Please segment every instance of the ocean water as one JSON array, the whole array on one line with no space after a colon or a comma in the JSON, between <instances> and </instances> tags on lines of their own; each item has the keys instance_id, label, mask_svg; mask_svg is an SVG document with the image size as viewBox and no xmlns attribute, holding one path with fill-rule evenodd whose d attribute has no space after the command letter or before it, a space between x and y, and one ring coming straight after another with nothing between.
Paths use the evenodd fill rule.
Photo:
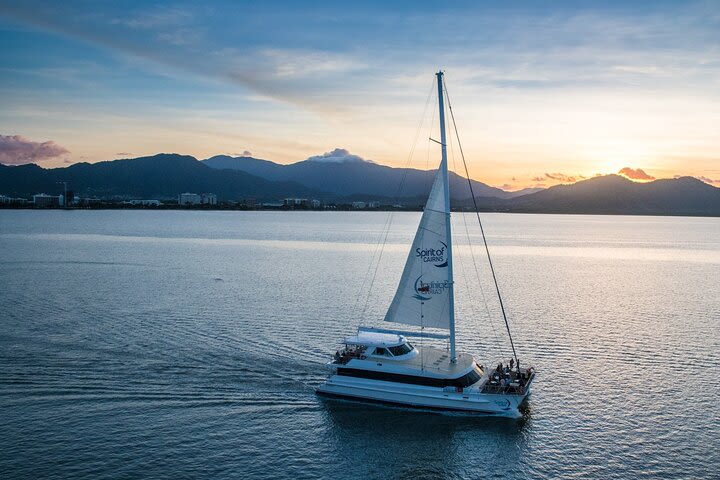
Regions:
<instances>
[{"instance_id":1,"label":"ocean water","mask_svg":"<svg viewBox=\"0 0 720 480\"><path fill-rule=\"evenodd\" d=\"M320 398L313 391L327 375L324 365L344 335L352 333L358 324L379 325L395 289L419 213L116 211L3 211L0 215L0 478L280 478L720 478L720 219L685 218L482 214L520 358L539 372L522 419L504 419L403 410ZM459 347L489 364L509 357L509 347L480 243L475 217L454 214Z\"/></svg>"}]
</instances>

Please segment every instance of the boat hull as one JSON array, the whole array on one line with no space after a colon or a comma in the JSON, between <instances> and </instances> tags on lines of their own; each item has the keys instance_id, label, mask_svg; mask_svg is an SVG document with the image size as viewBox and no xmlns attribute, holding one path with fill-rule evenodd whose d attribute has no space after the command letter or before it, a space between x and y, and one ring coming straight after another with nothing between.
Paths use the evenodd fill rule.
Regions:
<instances>
[{"instance_id":1,"label":"boat hull","mask_svg":"<svg viewBox=\"0 0 720 480\"><path fill-rule=\"evenodd\" d=\"M317 389L318 394L334 397L353 399L403 407L470 413L495 416L514 417L520 417L519 407L530 393L529 387L524 395L506 394L493 394L483 393L477 388L470 387L458 392L452 389L431 387L348 377L337 375L331 375L326 382Z\"/></svg>"}]
</instances>

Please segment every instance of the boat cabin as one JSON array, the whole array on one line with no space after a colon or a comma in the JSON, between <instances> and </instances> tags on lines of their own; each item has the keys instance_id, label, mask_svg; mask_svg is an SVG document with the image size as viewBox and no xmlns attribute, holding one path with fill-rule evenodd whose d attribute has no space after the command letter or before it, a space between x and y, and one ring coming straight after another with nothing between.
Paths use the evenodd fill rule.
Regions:
<instances>
[{"instance_id":1,"label":"boat cabin","mask_svg":"<svg viewBox=\"0 0 720 480\"><path fill-rule=\"evenodd\" d=\"M334 363L345 364L353 358L358 358L363 360L367 358L377 358L390 359L400 357L404 359L409 358L413 353L417 353L415 347L407 341L403 335L372 332L359 332L358 334L346 338L343 342L345 346L343 350L336 352Z\"/></svg>"}]
</instances>

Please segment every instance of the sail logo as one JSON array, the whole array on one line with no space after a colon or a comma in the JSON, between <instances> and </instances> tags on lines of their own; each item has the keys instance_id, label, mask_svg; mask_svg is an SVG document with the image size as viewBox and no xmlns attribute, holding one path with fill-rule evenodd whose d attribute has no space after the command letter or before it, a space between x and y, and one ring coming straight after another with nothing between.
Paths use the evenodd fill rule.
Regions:
<instances>
[{"instance_id":1,"label":"sail logo","mask_svg":"<svg viewBox=\"0 0 720 480\"><path fill-rule=\"evenodd\" d=\"M439 281L431 281L426 283L422 281L422 275L416 279L414 286L415 295L413 295L413 298L423 301L431 300L433 295L440 295L444 293L449 286L449 282L447 280Z\"/></svg>"},{"instance_id":2,"label":"sail logo","mask_svg":"<svg viewBox=\"0 0 720 480\"><path fill-rule=\"evenodd\" d=\"M447 267L448 263L446 258L447 254L447 245L442 242L438 242L443 246L438 248L416 248L416 258L420 259L425 263L432 263L437 268Z\"/></svg>"}]
</instances>

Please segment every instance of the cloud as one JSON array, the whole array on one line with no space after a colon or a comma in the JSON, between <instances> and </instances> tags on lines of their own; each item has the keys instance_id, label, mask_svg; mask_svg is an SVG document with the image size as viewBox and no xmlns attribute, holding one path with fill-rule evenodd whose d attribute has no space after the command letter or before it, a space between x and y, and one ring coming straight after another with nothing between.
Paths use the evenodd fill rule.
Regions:
<instances>
[{"instance_id":1,"label":"cloud","mask_svg":"<svg viewBox=\"0 0 720 480\"><path fill-rule=\"evenodd\" d=\"M117 156L121 156L128 157L133 154L129 152L119 152L114 154Z\"/></svg>"},{"instance_id":2,"label":"cloud","mask_svg":"<svg viewBox=\"0 0 720 480\"><path fill-rule=\"evenodd\" d=\"M233 152L235 153L230 153L227 155L234 157L252 157L252 152L248 150L245 150L241 153Z\"/></svg>"},{"instance_id":3,"label":"cloud","mask_svg":"<svg viewBox=\"0 0 720 480\"><path fill-rule=\"evenodd\" d=\"M696 178L706 183L711 184L720 184L720 179L712 179L708 177L704 176L697 176L694 178Z\"/></svg>"},{"instance_id":4,"label":"cloud","mask_svg":"<svg viewBox=\"0 0 720 480\"><path fill-rule=\"evenodd\" d=\"M0 135L0 163L8 165L19 165L38 162L62 156L71 152L52 141L40 142L35 142L18 135Z\"/></svg>"},{"instance_id":5,"label":"cloud","mask_svg":"<svg viewBox=\"0 0 720 480\"><path fill-rule=\"evenodd\" d=\"M138 13L134 16L109 17L103 12L87 15L75 6L62 6L46 9L30 4L20 4L6 10L0 2L0 14L44 30L58 33L159 66L177 70L175 74L167 72L170 77L181 72L197 77L239 85L263 96L321 113L337 113L338 105L329 106L329 92L334 86L343 85L347 88L347 74L367 71L368 63L359 59L357 53L332 51L323 47L299 48L295 42L282 46L269 47L260 41L234 42L228 48L226 35L208 31L204 10L188 10L176 8L165 8Z\"/></svg>"},{"instance_id":6,"label":"cloud","mask_svg":"<svg viewBox=\"0 0 720 480\"><path fill-rule=\"evenodd\" d=\"M424 9L409 16L401 9L393 8L378 14L377 8L345 8L329 5L319 13L298 5L238 7L227 6L221 16L212 8L195 6L113 7L111 2L87 12L84 4L23 1L1 8L3 14L42 29L57 32L182 72L239 85L263 96L329 114L351 102L360 107L386 89L393 76L387 73L405 71L410 78L434 65L438 47L454 52L442 58L465 87L492 85L529 91L567 86L597 88L598 84L657 88L660 82L685 88L691 80L709 88L717 56L702 49L716 30L715 12L708 5L659 6L648 14L645 8L625 8L621 14L594 8L563 8L550 12L529 7L523 14L497 7L481 13L473 9ZM448 37L447 43L439 47L424 33L430 28L459 32ZM473 73L462 75L463 68Z\"/></svg>"},{"instance_id":7,"label":"cloud","mask_svg":"<svg viewBox=\"0 0 720 480\"><path fill-rule=\"evenodd\" d=\"M337 148L329 152L327 152L321 155L313 156L306 159L306 161L330 163L359 162L364 162L375 163L357 155L351 154L347 149Z\"/></svg>"},{"instance_id":8,"label":"cloud","mask_svg":"<svg viewBox=\"0 0 720 480\"><path fill-rule=\"evenodd\" d=\"M577 177L568 175L561 173L545 173L545 177L548 179L554 180L562 182L566 182L573 183L577 181Z\"/></svg>"},{"instance_id":9,"label":"cloud","mask_svg":"<svg viewBox=\"0 0 720 480\"><path fill-rule=\"evenodd\" d=\"M629 179L634 180L641 180L646 181L655 180L655 177L648 174L640 168L635 169L628 167L624 167L617 173L624 176Z\"/></svg>"},{"instance_id":10,"label":"cloud","mask_svg":"<svg viewBox=\"0 0 720 480\"><path fill-rule=\"evenodd\" d=\"M553 182L570 183L574 183L583 180L587 179L588 177L579 174L575 175L571 175L558 172L553 173L546 173L542 176L535 176L531 178L531 181L535 182L540 185L544 185L549 180Z\"/></svg>"},{"instance_id":11,"label":"cloud","mask_svg":"<svg viewBox=\"0 0 720 480\"><path fill-rule=\"evenodd\" d=\"M170 32L162 32L157 34L156 37L159 41L165 42L171 45L179 47L187 46L199 43L202 36L198 30L185 28Z\"/></svg>"},{"instance_id":12,"label":"cloud","mask_svg":"<svg viewBox=\"0 0 720 480\"><path fill-rule=\"evenodd\" d=\"M158 27L175 26L183 25L191 21L193 16L190 11L179 8L162 8L150 11L142 12L132 17L126 18L118 18L111 20L111 24L123 25L130 28L141 29L157 29Z\"/></svg>"},{"instance_id":13,"label":"cloud","mask_svg":"<svg viewBox=\"0 0 720 480\"><path fill-rule=\"evenodd\" d=\"M534 182L547 182L545 181L550 180L568 183L574 183L580 179L585 179L586 177L579 175L569 175L562 173L546 173L542 176L536 176L530 179Z\"/></svg>"}]
</instances>

